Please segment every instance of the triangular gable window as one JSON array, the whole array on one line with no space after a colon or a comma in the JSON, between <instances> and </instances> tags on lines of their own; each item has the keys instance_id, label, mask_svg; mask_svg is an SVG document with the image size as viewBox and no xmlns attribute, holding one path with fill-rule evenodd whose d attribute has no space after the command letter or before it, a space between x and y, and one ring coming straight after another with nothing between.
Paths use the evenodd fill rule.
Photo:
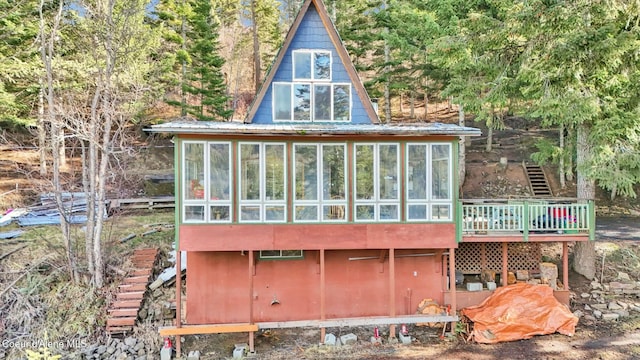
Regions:
<instances>
[{"instance_id":1,"label":"triangular gable window","mask_svg":"<svg viewBox=\"0 0 640 360\"><path fill-rule=\"evenodd\" d=\"M276 82L272 83L273 105L273 120L285 122L293 121L298 122L351 122L351 83L332 83L332 55L330 51L324 50L305 50L292 50L292 82Z\"/></svg>"}]
</instances>

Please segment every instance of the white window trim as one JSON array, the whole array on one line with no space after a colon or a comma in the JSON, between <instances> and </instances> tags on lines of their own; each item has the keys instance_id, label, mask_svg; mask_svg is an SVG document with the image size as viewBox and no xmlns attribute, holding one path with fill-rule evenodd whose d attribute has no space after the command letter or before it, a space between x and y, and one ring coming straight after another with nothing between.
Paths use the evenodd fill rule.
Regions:
<instances>
[{"instance_id":1,"label":"white window trim","mask_svg":"<svg viewBox=\"0 0 640 360\"><path fill-rule=\"evenodd\" d=\"M287 191L288 187L287 180L287 147L285 142L238 142L238 189L242 189L242 145L259 145L259 162L260 200L245 200L241 199L241 192L238 190L238 223L287 223L287 210L288 206L287 199ZM283 147L284 155L282 160L284 172L284 186L285 188L283 200L266 200L266 190L265 145L279 145ZM259 219L255 220L243 220L241 212L243 206L257 206L261 209ZM282 206L284 215L282 220L266 220L266 208L271 206Z\"/></svg>"},{"instance_id":2,"label":"white window trim","mask_svg":"<svg viewBox=\"0 0 640 360\"><path fill-rule=\"evenodd\" d=\"M398 178L397 184L400 188L400 152L401 148L399 143L389 143L383 142L381 143L354 143L353 146L353 195L354 193L352 208L354 222L401 222L401 199L402 195L399 188L396 189L397 199L380 199L379 178L380 173L379 162L379 145L395 145L397 149L396 158L396 174ZM357 199L357 162L356 158L357 154L357 146L368 146L372 144L374 148L373 157L373 178L374 194L373 199ZM357 207L361 205L369 206L373 205L375 209L374 219L357 219ZM385 205L395 205L397 210L396 219L380 219L381 207Z\"/></svg>"},{"instance_id":3,"label":"white window trim","mask_svg":"<svg viewBox=\"0 0 640 360\"><path fill-rule=\"evenodd\" d=\"M404 195L405 201L405 217L407 222L451 222L453 219L452 208L453 210L453 173L452 144L447 142L411 142L405 144L405 176L405 191ZM426 199L409 199L409 178L408 174L409 168L409 146L422 146L426 148L426 168L427 174L425 194ZM449 199L434 199L432 190L433 172L433 145L448 145L448 170ZM426 208L426 218L422 219L414 219L410 218L410 214L409 207L412 205L424 205ZM446 219L436 219L433 215L433 205L445 205L449 207L450 218Z\"/></svg>"},{"instance_id":4,"label":"white window trim","mask_svg":"<svg viewBox=\"0 0 640 360\"><path fill-rule=\"evenodd\" d=\"M296 81L294 82L273 82L271 90L272 98L272 121L275 123L331 123L348 123L352 121L353 105L353 93L351 83L323 83L304 81ZM310 89L310 120L295 120L294 117L295 99L294 90L294 85L309 85ZM330 98L331 102L330 107L330 120L316 120L315 117L315 85L322 85L330 87ZM275 86L278 85L290 85L290 109L291 119L276 119L276 97ZM335 112L334 108L335 104L334 99L334 90L336 86L348 86L349 92L348 108L349 114L346 120L331 120L335 118Z\"/></svg>"},{"instance_id":5,"label":"white window trim","mask_svg":"<svg viewBox=\"0 0 640 360\"><path fill-rule=\"evenodd\" d=\"M292 65L292 78L294 82L300 81L303 82L331 82L333 78L333 55L331 50L319 49L299 49L297 50L293 50L291 55ZM329 53L329 61L330 75L328 79L315 79L314 57L316 53ZM295 70L296 66L295 59L295 53L310 53L311 60L310 63L311 67L310 71L311 77L309 78L297 78L295 75Z\"/></svg>"},{"instance_id":6,"label":"white window trim","mask_svg":"<svg viewBox=\"0 0 640 360\"><path fill-rule=\"evenodd\" d=\"M182 201L181 208L182 223L231 223L233 218L233 203L231 198L233 194L234 190L232 178L232 143L225 141L214 141L210 142L204 141L182 141L181 158L181 177L182 183L180 196ZM229 183L230 199L226 200L211 200L210 197L210 144L224 144L229 146ZM203 160L203 166L204 178L203 182L204 194L203 199L186 199L189 183L185 169L186 163L186 146L189 144L202 144L204 149ZM211 220L210 212L212 206L229 206L229 219L221 220ZM187 206L200 206L204 207L203 216L203 220L199 220L187 219Z\"/></svg>"},{"instance_id":7,"label":"white window trim","mask_svg":"<svg viewBox=\"0 0 640 360\"><path fill-rule=\"evenodd\" d=\"M293 143L293 152L292 159L293 165L293 197L293 223L342 223L348 221L348 200L349 196L348 192L347 175L348 164L347 159L348 153L346 143L324 143L320 144L314 143ZM324 146L342 146L344 151L343 164L343 168L345 172L343 187L345 191L345 198L335 200L331 199L325 200L323 197L323 185L324 181L323 166L324 165L323 150ZM316 150L316 173L318 174L316 184L316 190L317 200L298 200L295 195L297 167L296 156L296 146L315 146ZM316 220L296 219L296 210L297 206L317 206ZM337 206L344 206L345 212L343 219L324 219L324 206Z\"/></svg>"}]
</instances>

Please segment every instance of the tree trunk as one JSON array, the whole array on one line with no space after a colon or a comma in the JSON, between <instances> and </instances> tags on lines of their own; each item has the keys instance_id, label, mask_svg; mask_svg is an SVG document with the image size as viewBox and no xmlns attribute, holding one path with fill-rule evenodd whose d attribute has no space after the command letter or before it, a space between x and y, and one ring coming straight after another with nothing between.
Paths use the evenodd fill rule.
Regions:
<instances>
[{"instance_id":1,"label":"tree trunk","mask_svg":"<svg viewBox=\"0 0 640 360\"><path fill-rule=\"evenodd\" d=\"M41 177L47 175L46 150L47 150L46 143L46 124L44 114L44 81L41 77L40 82L40 88L38 98L38 145L40 162L39 167Z\"/></svg>"},{"instance_id":2,"label":"tree trunk","mask_svg":"<svg viewBox=\"0 0 640 360\"><path fill-rule=\"evenodd\" d=\"M595 243L592 241L581 241L576 243L573 250L574 254L573 263L573 270L591 280L595 278L595 259L596 255L595 250ZM576 160L578 167L583 166L590 160L591 150L588 137L590 132L590 126L585 123L578 125L577 134L577 142L576 146L577 154ZM577 175L577 194L578 198L586 201L595 198L595 181L586 177L583 171L579 167Z\"/></svg>"},{"instance_id":3,"label":"tree trunk","mask_svg":"<svg viewBox=\"0 0 640 360\"><path fill-rule=\"evenodd\" d=\"M427 121L428 119L428 107L429 103L428 98L428 92L426 88L425 87L424 96L424 120Z\"/></svg>"},{"instance_id":4,"label":"tree trunk","mask_svg":"<svg viewBox=\"0 0 640 360\"><path fill-rule=\"evenodd\" d=\"M410 117L411 119L415 119L415 94L412 90L410 93Z\"/></svg>"},{"instance_id":5,"label":"tree trunk","mask_svg":"<svg viewBox=\"0 0 640 360\"><path fill-rule=\"evenodd\" d=\"M488 152L492 151L492 144L493 132L494 130L492 126L489 126L488 128L486 144L485 145L485 151Z\"/></svg>"},{"instance_id":6,"label":"tree trunk","mask_svg":"<svg viewBox=\"0 0 640 360\"><path fill-rule=\"evenodd\" d=\"M261 73L260 47L258 35L258 30L256 8L255 0L251 2L252 23L253 25L252 29L253 33L253 41L254 63L254 84L255 94L257 95L260 87Z\"/></svg>"},{"instance_id":7,"label":"tree trunk","mask_svg":"<svg viewBox=\"0 0 640 360\"><path fill-rule=\"evenodd\" d=\"M187 101L185 87L187 81L186 77L187 73L186 60L183 59L181 63L181 116L187 116ZM182 42L181 47L183 52L186 53L186 22L185 15L182 15L181 22L181 32Z\"/></svg>"},{"instance_id":8,"label":"tree trunk","mask_svg":"<svg viewBox=\"0 0 640 360\"><path fill-rule=\"evenodd\" d=\"M458 165L459 173L458 171L459 181L459 187L461 196L462 198L462 188L464 184L466 175L466 136L460 136L459 145L459 158ZM459 126L465 126L465 116L464 109L462 103L459 106Z\"/></svg>"},{"instance_id":9,"label":"tree trunk","mask_svg":"<svg viewBox=\"0 0 640 360\"><path fill-rule=\"evenodd\" d=\"M565 146L564 142L565 138L564 134L565 128L563 124L560 125L559 134L559 143L560 151L561 155L559 161L559 170L560 184L562 189L566 189L565 170L565 164L564 160Z\"/></svg>"}]
</instances>

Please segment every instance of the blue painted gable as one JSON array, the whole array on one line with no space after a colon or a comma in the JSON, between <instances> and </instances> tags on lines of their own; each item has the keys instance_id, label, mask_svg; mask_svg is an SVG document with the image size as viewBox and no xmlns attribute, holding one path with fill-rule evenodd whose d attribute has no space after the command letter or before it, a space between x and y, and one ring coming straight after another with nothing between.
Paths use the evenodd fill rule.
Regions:
<instances>
[{"instance_id":1,"label":"blue painted gable","mask_svg":"<svg viewBox=\"0 0 640 360\"><path fill-rule=\"evenodd\" d=\"M291 82L293 77L293 69L292 52L299 49L312 50L329 50L332 54L332 83L351 83L351 124L370 124L371 122L360 98L357 94L350 77L322 21L318 12L312 2L305 14L282 59L278 68L270 70L275 72L271 83L262 85L266 86L263 98L250 122L260 124L274 124L272 114L273 110L272 97L272 82ZM282 120L276 123L283 124ZM328 123L336 123L332 121Z\"/></svg>"}]
</instances>

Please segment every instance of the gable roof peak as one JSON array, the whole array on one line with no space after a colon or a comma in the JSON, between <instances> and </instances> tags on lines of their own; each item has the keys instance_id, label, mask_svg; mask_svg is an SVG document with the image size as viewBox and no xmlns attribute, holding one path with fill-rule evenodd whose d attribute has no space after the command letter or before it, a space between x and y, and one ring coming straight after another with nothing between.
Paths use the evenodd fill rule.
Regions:
<instances>
[{"instance_id":1,"label":"gable roof peak","mask_svg":"<svg viewBox=\"0 0 640 360\"><path fill-rule=\"evenodd\" d=\"M273 80L275 75L283 60L304 18L312 5L315 8L329 37L335 48L338 55L350 78L353 88L358 96L371 123L379 123L380 121L366 90L354 66L333 22L330 17L326 8L322 0L305 0L289 30L283 43L259 90L254 99L245 120L246 123L251 123L257 112Z\"/></svg>"}]
</instances>

